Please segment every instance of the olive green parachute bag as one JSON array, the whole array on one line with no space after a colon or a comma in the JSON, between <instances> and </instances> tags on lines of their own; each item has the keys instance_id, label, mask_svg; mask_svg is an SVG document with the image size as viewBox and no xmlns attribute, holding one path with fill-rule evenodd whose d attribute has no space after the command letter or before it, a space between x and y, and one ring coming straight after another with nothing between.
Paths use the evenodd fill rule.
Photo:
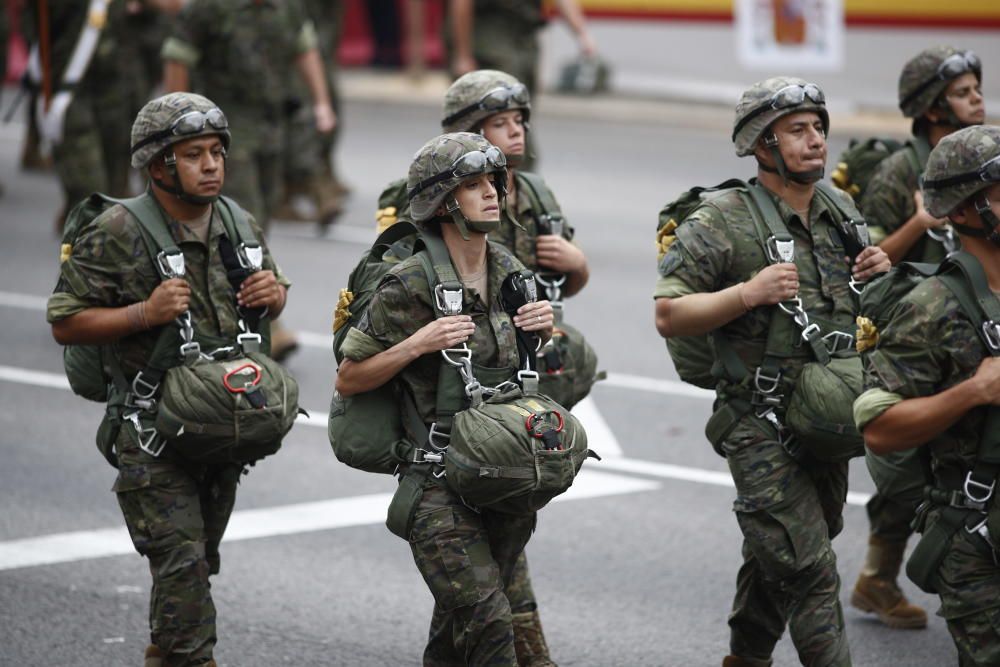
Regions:
<instances>
[{"instance_id":1,"label":"olive green parachute bag","mask_svg":"<svg viewBox=\"0 0 1000 667\"><path fill-rule=\"evenodd\" d=\"M328 420L328 437L336 457L348 466L368 472L393 474L399 465L412 456L414 435L408 435L404 425L402 406L411 399L400 390L397 382L393 380L373 390L344 398L334 390ZM409 220L394 220L378 237L370 249L365 252L349 276L347 287L341 290L335 315L333 351L338 363L343 360L341 348L349 330L360 321L371 300L378 285L391 268L411 255L420 248L418 230Z\"/></svg>"}]
</instances>

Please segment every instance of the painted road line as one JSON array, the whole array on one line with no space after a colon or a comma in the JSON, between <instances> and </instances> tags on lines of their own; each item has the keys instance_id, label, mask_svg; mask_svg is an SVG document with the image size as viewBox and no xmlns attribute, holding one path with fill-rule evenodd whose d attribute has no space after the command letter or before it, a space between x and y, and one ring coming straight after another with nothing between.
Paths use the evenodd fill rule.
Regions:
<instances>
[{"instance_id":1,"label":"painted road line","mask_svg":"<svg viewBox=\"0 0 1000 667\"><path fill-rule=\"evenodd\" d=\"M14 367L4 366L0 366L0 380L21 384L61 389L66 390L70 390L70 386L68 381L64 374L59 374Z\"/></svg>"},{"instance_id":2,"label":"painted road line","mask_svg":"<svg viewBox=\"0 0 1000 667\"><path fill-rule=\"evenodd\" d=\"M45 311L47 306L47 297L10 292L0 291L0 306L33 310L40 311Z\"/></svg>"},{"instance_id":3,"label":"painted road line","mask_svg":"<svg viewBox=\"0 0 1000 667\"><path fill-rule=\"evenodd\" d=\"M392 493L382 493L234 512L226 530L224 543L251 539L293 535L357 526L378 524L384 522ZM78 531L0 542L0 571L72 562L133 553L133 547L126 528L109 528L86 531ZM660 488L660 483L609 473L583 470L569 490L553 502L562 502L648 491Z\"/></svg>"},{"instance_id":4,"label":"painted road line","mask_svg":"<svg viewBox=\"0 0 1000 667\"><path fill-rule=\"evenodd\" d=\"M594 464L602 469L609 469L615 471L661 478L688 481L704 484L734 488L734 482L729 472L713 471L664 463L647 461L628 458L618 458L610 457ZM864 506L872 495L861 492L848 491L846 501L848 505Z\"/></svg>"},{"instance_id":5,"label":"painted road line","mask_svg":"<svg viewBox=\"0 0 1000 667\"><path fill-rule=\"evenodd\" d=\"M589 447L595 450L601 457L622 457L624 453L617 439L591 397L586 397L575 405L572 409L573 415L577 417L582 424L587 435Z\"/></svg>"}]
</instances>

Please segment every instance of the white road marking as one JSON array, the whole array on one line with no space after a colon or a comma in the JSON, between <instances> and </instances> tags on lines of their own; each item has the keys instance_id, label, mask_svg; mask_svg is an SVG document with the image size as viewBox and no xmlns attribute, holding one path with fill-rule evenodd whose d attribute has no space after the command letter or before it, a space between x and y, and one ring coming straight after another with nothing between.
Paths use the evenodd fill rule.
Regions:
<instances>
[{"instance_id":1,"label":"white road marking","mask_svg":"<svg viewBox=\"0 0 1000 667\"><path fill-rule=\"evenodd\" d=\"M224 539L226 543L243 540L305 533L380 523L384 521L392 493L381 493L233 512ZM0 542L0 571L71 562L133 553L133 547L126 528L103 529L62 533ZM660 487L659 483L608 473L584 469L571 488L553 502L577 500L654 490Z\"/></svg>"},{"instance_id":2,"label":"white road marking","mask_svg":"<svg viewBox=\"0 0 1000 667\"><path fill-rule=\"evenodd\" d=\"M40 311L45 311L47 306L47 297L10 292L0 291L0 306L33 310Z\"/></svg>"},{"instance_id":3,"label":"white road marking","mask_svg":"<svg viewBox=\"0 0 1000 667\"><path fill-rule=\"evenodd\" d=\"M65 376L66 375L7 366L0 366L0 380L16 383L67 390L71 389L69 383Z\"/></svg>"},{"instance_id":4,"label":"white road marking","mask_svg":"<svg viewBox=\"0 0 1000 667\"><path fill-rule=\"evenodd\" d=\"M589 447L603 457L620 457L624 455L621 447L617 439L598 409L592 398L588 396L574 406L571 411L581 422L587 434Z\"/></svg>"}]
</instances>

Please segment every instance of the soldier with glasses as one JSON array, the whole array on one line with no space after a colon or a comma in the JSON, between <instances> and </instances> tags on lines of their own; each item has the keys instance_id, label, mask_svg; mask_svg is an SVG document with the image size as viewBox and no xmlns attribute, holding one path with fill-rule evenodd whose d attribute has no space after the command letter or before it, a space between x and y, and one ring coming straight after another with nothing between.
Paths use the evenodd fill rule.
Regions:
<instances>
[{"instance_id":1,"label":"soldier with glasses","mask_svg":"<svg viewBox=\"0 0 1000 667\"><path fill-rule=\"evenodd\" d=\"M655 312L657 331L664 337L705 335L727 339L733 365L742 370L743 378L728 368L716 385L716 411L705 430L717 451L726 457L738 493L733 507L743 536L743 560L730 619L730 654L722 660L724 667L769 667L772 652L787 626L802 664L844 667L851 665L839 595L840 581L830 540L840 532L847 487L847 461L827 462L811 457L810 443L798 440L784 425L786 401L804 365L813 360L812 344L804 344L796 327L804 313L824 332L853 332L857 307L851 281L863 281L890 266L885 253L876 247L861 248L852 263L845 261L847 239L840 234L844 220L860 217L846 196L817 186L824 173L829 122L822 89L799 78L777 77L757 83L744 92L736 108L733 136L737 156L753 156L757 164L756 183L717 191L680 222L659 267ZM760 243L756 209L771 209L789 238L771 236L768 254ZM786 332L780 340L768 334L775 320ZM794 304L795 324L783 307ZM774 383L769 388L760 381L764 374Z\"/></svg>"},{"instance_id":2,"label":"soldier with glasses","mask_svg":"<svg viewBox=\"0 0 1000 667\"><path fill-rule=\"evenodd\" d=\"M341 349L344 358L337 373L336 390L344 397L375 389L397 376L425 425L436 422L441 351L469 344L474 364L497 376L513 377L521 363L516 338L516 328L549 339L553 328L552 306L544 300L523 304L513 318L506 313L498 297L504 278L524 267L506 248L486 240L500 225L507 176L504 155L480 135L460 132L442 135L424 144L412 162L407 181L411 217L426 235L442 240L463 288L456 314L436 317L436 298L418 253L395 266L382 280L357 328L350 329ZM506 593L518 559L536 524L535 514L523 516L470 508L448 485L446 478L427 474L408 537L414 559L436 602L423 661L425 667L465 665L510 667L517 664L511 606Z\"/></svg>"},{"instance_id":3,"label":"soldier with glasses","mask_svg":"<svg viewBox=\"0 0 1000 667\"><path fill-rule=\"evenodd\" d=\"M866 361L865 391L854 404L855 416L869 450L878 456L922 447L930 456L931 480L917 518L923 535L907 566L910 576L926 571L925 590L935 590L942 599L939 614L946 619L963 667L1000 665L1000 508L996 495L1000 394L1000 339L996 319L986 319L985 313L1000 313L1000 192L1000 126L972 126L947 135L932 149L923 176L923 201L930 216L948 219L961 238L962 250L947 262L962 261L964 278L956 290L955 272L940 273L919 283L902 300L898 311L881 332Z\"/></svg>"}]
</instances>

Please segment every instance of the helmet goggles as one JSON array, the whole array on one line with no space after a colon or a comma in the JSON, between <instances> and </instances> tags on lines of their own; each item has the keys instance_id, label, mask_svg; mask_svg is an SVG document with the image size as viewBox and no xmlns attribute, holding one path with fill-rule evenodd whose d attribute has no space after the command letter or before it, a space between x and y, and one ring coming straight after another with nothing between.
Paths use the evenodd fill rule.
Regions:
<instances>
[{"instance_id":1,"label":"helmet goggles","mask_svg":"<svg viewBox=\"0 0 1000 667\"><path fill-rule=\"evenodd\" d=\"M478 110L490 112L499 112L510 107L512 102L516 105L525 106L529 104L530 97L527 87L521 83L517 83L511 86L500 86L489 91L485 94L475 103L460 109L443 120L442 124L447 126L464 116Z\"/></svg>"},{"instance_id":2,"label":"helmet goggles","mask_svg":"<svg viewBox=\"0 0 1000 667\"><path fill-rule=\"evenodd\" d=\"M425 179L409 190L407 198L411 199L423 190L436 184L451 179L463 179L480 174L502 170L506 167L506 160L504 154L493 145L486 149L471 151L457 158L447 170Z\"/></svg>"},{"instance_id":3,"label":"helmet goggles","mask_svg":"<svg viewBox=\"0 0 1000 667\"><path fill-rule=\"evenodd\" d=\"M974 182L978 181L986 183L995 182L1000 182L1000 154L980 166L978 170L941 179L929 180L923 182L923 187L930 189L943 189L966 183Z\"/></svg>"},{"instance_id":4,"label":"helmet goggles","mask_svg":"<svg viewBox=\"0 0 1000 667\"><path fill-rule=\"evenodd\" d=\"M825 105L825 96L823 92L816 84L809 83L805 84L793 84L782 88L775 92L768 101L755 109L742 118L736 125L733 132L733 141L742 128L746 126L751 120L768 111L785 109L803 104L806 99L818 105Z\"/></svg>"},{"instance_id":5,"label":"helmet goggles","mask_svg":"<svg viewBox=\"0 0 1000 667\"><path fill-rule=\"evenodd\" d=\"M204 112L196 110L185 113L175 120L168 128L152 134L143 139L131 148L132 154L144 146L174 136L180 137L202 133L208 125L219 132L228 130L228 122L222 110L217 107Z\"/></svg>"},{"instance_id":6,"label":"helmet goggles","mask_svg":"<svg viewBox=\"0 0 1000 667\"><path fill-rule=\"evenodd\" d=\"M923 83L915 89L899 103L902 108L934 84L940 81L949 81L956 78L965 73L971 72L981 79L982 73L982 62L972 50L951 54L940 63L934 76Z\"/></svg>"}]
</instances>

